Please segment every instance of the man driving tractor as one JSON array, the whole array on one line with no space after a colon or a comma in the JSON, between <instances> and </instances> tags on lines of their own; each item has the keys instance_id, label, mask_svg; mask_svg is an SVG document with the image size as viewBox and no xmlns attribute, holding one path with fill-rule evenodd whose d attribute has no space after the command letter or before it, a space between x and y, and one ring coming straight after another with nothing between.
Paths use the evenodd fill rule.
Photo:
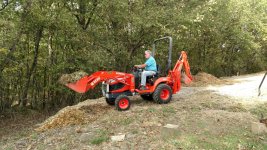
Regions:
<instances>
[{"instance_id":1,"label":"man driving tractor","mask_svg":"<svg viewBox=\"0 0 267 150\"><path fill-rule=\"evenodd\" d=\"M146 50L145 53L145 58L147 59L145 63L140 65L134 65L134 67L139 68L144 68L144 71L142 72L141 79L141 88L139 89L143 90L147 90L146 85L145 87L146 83L146 80L147 76L151 76L155 75L157 71L157 67L156 62L152 55L151 56L152 52L150 50Z\"/></svg>"},{"instance_id":2,"label":"man driving tractor","mask_svg":"<svg viewBox=\"0 0 267 150\"><path fill-rule=\"evenodd\" d=\"M185 77L185 83L189 84L193 79L190 72L190 68L186 52L182 51L176 63L172 69L171 68L172 37L162 37L162 38L154 40L153 45L153 54L150 50L145 51L146 62L141 65L135 65L133 69L133 73L127 73L115 71L98 71L90 75L86 75L74 83L70 83L64 84L69 88L79 93L84 93L96 87L100 83L102 83L102 93L106 100L109 105L115 105L116 109L122 111L128 110L131 106L131 102L129 96L133 96L139 94L143 99L148 100L152 100L160 104L166 104L170 102L172 98L172 95L180 91L181 89L181 85L182 75L186 76ZM160 40L169 40L168 57L168 62L165 74L167 76L157 76L159 70L153 57L156 51L156 42ZM149 79L148 83L146 85L146 76L150 76L153 77ZM181 73L182 68L185 72L185 75ZM141 91L140 88L140 76L142 80L141 83ZM142 68L144 69L137 69Z\"/></svg>"}]
</instances>

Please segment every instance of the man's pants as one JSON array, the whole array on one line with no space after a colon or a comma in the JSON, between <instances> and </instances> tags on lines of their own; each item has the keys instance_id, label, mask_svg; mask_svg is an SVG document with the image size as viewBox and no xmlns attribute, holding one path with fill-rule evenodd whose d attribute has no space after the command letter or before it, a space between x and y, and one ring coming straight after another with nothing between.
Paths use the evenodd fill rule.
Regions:
<instances>
[{"instance_id":1,"label":"man's pants","mask_svg":"<svg viewBox=\"0 0 267 150\"><path fill-rule=\"evenodd\" d=\"M141 85L144 86L146 85L146 77L149 76L155 75L157 73L154 71L143 71L141 77Z\"/></svg>"}]
</instances>

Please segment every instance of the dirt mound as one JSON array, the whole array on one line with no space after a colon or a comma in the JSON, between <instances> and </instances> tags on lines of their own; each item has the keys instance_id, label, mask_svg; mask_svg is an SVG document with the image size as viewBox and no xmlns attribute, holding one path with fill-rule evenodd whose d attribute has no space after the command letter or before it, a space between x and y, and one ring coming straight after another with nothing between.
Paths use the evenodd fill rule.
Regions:
<instances>
[{"instance_id":1,"label":"dirt mound","mask_svg":"<svg viewBox=\"0 0 267 150\"><path fill-rule=\"evenodd\" d=\"M64 109L59 112L54 116L50 118L38 128L37 127L36 131L45 131L45 130L57 127L61 127L69 125L75 125L82 124L86 122L86 117L85 119L86 113L82 110L81 110L73 108L68 108Z\"/></svg>"},{"instance_id":2,"label":"dirt mound","mask_svg":"<svg viewBox=\"0 0 267 150\"><path fill-rule=\"evenodd\" d=\"M194 76L195 81L198 82L213 83L218 82L221 80L216 77L210 74L204 72L200 72Z\"/></svg>"},{"instance_id":3,"label":"dirt mound","mask_svg":"<svg viewBox=\"0 0 267 150\"><path fill-rule=\"evenodd\" d=\"M194 77L194 79L191 85L194 86L204 86L210 84L218 84L223 83L221 82L223 81L218 78L210 74L204 72L201 72L197 73Z\"/></svg>"},{"instance_id":4,"label":"dirt mound","mask_svg":"<svg viewBox=\"0 0 267 150\"><path fill-rule=\"evenodd\" d=\"M63 74L58 81L59 83L65 85L65 84L75 82L81 78L89 74L87 74L87 73L81 70L79 71L77 71L70 74Z\"/></svg>"},{"instance_id":5,"label":"dirt mound","mask_svg":"<svg viewBox=\"0 0 267 150\"><path fill-rule=\"evenodd\" d=\"M88 100L85 101L73 106L69 106L64 108L61 110L55 115L47 119L46 121L39 125L40 126L34 130L42 132L49 129L67 126L70 125L79 125L94 121L98 118L103 114L107 112L111 107L105 104L103 98L101 99L97 99L96 101Z\"/></svg>"}]
</instances>

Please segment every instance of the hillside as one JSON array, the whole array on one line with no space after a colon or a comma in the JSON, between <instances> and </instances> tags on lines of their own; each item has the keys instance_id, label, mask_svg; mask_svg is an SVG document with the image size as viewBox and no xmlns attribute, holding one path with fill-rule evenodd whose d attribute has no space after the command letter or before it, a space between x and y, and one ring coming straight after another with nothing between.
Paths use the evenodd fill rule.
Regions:
<instances>
[{"instance_id":1,"label":"hillside","mask_svg":"<svg viewBox=\"0 0 267 150\"><path fill-rule=\"evenodd\" d=\"M122 112L116 111L113 106L108 106L103 98L92 100L87 100L74 106L67 107L61 110L55 115L43 122L35 126L25 135L19 138L12 134L3 137L0 143L1 149L107 149L267 149L267 130L259 122L262 115L267 118L267 84L265 83L262 88L262 95L257 98L257 87L261 80L263 73L227 78L218 79L209 81L196 77L195 83L188 87L183 87L181 91L173 96L173 100L169 104L161 105L148 101L144 101L138 96L132 97L132 101L133 105L129 111ZM209 78L216 78L209 76Z\"/></svg>"}]
</instances>

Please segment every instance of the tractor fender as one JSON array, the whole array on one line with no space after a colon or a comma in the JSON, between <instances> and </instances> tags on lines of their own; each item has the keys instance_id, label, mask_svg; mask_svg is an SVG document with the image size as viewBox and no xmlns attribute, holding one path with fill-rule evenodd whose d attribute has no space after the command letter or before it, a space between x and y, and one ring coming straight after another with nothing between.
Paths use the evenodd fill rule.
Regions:
<instances>
[{"instance_id":1,"label":"tractor fender","mask_svg":"<svg viewBox=\"0 0 267 150\"><path fill-rule=\"evenodd\" d=\"M159 84L166 83L170 83L171 81L170 77L161 77L159 78L158 78L155 82L153 86L153 90L152 91L154 92L156 88Z\"/></svg>"}]
</instances>

